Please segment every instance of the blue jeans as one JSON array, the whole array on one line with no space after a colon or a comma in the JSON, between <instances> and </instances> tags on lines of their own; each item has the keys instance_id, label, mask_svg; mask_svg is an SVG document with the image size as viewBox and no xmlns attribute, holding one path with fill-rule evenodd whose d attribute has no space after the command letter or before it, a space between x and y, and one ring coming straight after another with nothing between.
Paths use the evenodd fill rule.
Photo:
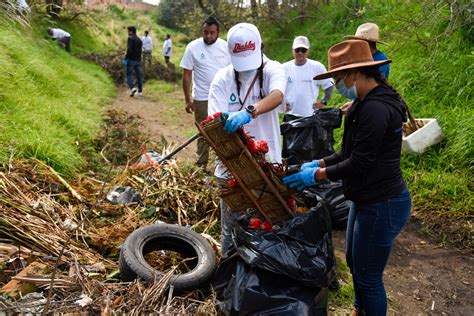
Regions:
<instances>
[{"instance_id":1,"label":"blue jeans","mask_svg":"<svg viewBox=\"0 0 474 316\"><path fill-rule=\"evenodd\" d=\"M138 92L142 92L142 80L141 67L141 63L140 61L128 60L128 62L126 68L126 72L127 82L130 89L134 88L135 84L132 79L132 71L136 72L135 73L138 86Z\"/></svg>"},{"instance_id":2,"label":"blue jeans","mask_svg":"<svg viewBox=\"0 0 474 316\"><path fill-rule=\"evenodd\" d=\"M387 300L383 280L383 272L390 254L394 240L408 221L411 208L411 199L409 191L405 189L396 197L377 203L353 203L350 210L346 235L346 260L352 274L355 296L354 306L361 314L370 316L377 315L385 316L387 311Z\"/></svg>"}]
</instances>

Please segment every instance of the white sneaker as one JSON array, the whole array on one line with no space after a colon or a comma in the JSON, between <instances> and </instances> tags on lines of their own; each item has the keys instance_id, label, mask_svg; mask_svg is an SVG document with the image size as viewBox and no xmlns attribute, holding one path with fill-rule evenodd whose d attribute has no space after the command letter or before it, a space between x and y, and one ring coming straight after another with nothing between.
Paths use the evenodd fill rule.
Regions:
<instances>
[{"instance_id":1,"label":"white sneaker","mask_svg":"<svg viewBox=\"0 0 474 316\"><path fill-rule=\"evenodd\" d=\"M144 94L142 92L138 92L136 95L138 97L140 97Z\"/></svg>"},{"instance_id":2,"label":"white sneaker","mask_svg":"<svg viewBox=\"0 0 474 316\"><path fill-rule=\"evenodd\" d=\"M134 88L130 90L130 97L134 97L138 90L135 88Z\"/></svg>"}]
</instances>

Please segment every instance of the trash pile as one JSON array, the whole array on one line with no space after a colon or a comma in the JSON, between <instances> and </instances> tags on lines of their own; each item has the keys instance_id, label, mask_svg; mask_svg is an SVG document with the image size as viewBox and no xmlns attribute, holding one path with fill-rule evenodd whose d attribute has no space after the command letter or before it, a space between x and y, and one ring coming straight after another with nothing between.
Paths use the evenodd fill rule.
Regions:
<instances>
[{"instance_id":1,"label":"trash pile","mask_svg":"<svg viewBox=\"0 0 474 316\"><path fill-rule=\"evenodd\" d=\"M94 53L83 54L79 55L80 58L94 62L103 68L108 72L118 85L122 84L126 81L125 74L125 67L122 63L125 55L125 51L121 50L108 54ZM166 66L158 62L154 61L151 65L146 64L142 66L142 73L144 81L153 79L156 80L163 80L173 82L175 82L181 78L181 73L177 71L174 65L170 64Z\"/></svg>"},{"instance_id":2,"label":"trash pile","mask_svg":"<svg viewBox=\"0 0 474 316\"><path fill-rule=\"evenodd\" d=\"M197 291L181 296L170 296L168 284L174 269L164 271L164 277L146 286L142 281L122 282L119 278L118 260L119 248L129 234L138 228L158 221L190 227L198 233L205 233L218 238L219 230L217 196L212 183L198 170L191 166L179 168L172 160L165 165L152 168L125 168L106 183L88 175L69 183L50 167L39 161L13 161L0 169L0 276L0 310L10 313L37 313L46 308L59 312L127 313L138 315L152 311L167 313L196 313L215 314L213 297ZM112 204L104 198L113 187L133 187L140 195L143 201L124 204Z\"/></svg>"}]
</instances>

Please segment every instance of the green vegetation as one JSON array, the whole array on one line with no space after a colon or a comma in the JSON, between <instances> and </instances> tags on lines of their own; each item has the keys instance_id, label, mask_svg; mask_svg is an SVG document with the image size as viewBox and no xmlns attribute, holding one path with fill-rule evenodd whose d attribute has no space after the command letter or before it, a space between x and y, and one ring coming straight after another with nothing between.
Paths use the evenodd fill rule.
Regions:
<instances>
[{"instance_id":1,"label":"green vegetation","mask_svg":"<svg viewBox=\"0 0 474 316\"><path fill-rule=\"evenodd\" d=\"M321 5L308 14L302 26L299 19L291 19L297 15L289 16L287 26L284 21L279 27L261 26L268 56L281 61L291 60L291 44L294 36L305 35L309 37L312 47L311 57L327 65L327 48L342 40L343 36L353 34L359 24L369 21L377 23L381 29L381 38L390 45L378 45L380 49L393 60L390 75L390 82L403 96L415 117L422 118L437 118L445 136L441 144L432 147L420 156L403 155L402 162L403 172L413 196L416 215L437 230L438 225L442 225L444 230L450 231L452 226L461 226L462 230L454 229L461 235L451 234L448 239L466 247L474 247L472 229L467 221L474 216L473 178L474 154L474 108L472 104L474 99L473 54L473 28L468 25L461 26L469 16L461 15L454 19L447 3L436 5L427 1L388 0L384 1L362 1L361 9L353 9L348 5ZM333 106L341 105L344 101L336 92L332 102Z\"/></svg>"},{"instance_id":2,"label":"green vegetation","mask_svg":"<svg viewBox=\"0 0 474 316\"><path fill-rule=\"evenodd\" d=\"M344 312L346 313L350 313L350 308L353 304L354 296L354 290L353 286L352 279L349 268L346 263L345 259L345 255L339 251L335 251L336 261L337 280L339 287L337 291L330 291L329 300L329 305L331 309L336 309L340 313Z\"/></svg>"},{"instance_id":3,"label":"green vegetation","mask_svg":"<svg viewBox=\"0 0 474 316\"><path fill-rule=\"evenodd\" d=\"M112 51L121 50L125 51L127 43L127 26L135 26L137 29L138 36L142 37L145 30L149 31L154 43L154 57L163 62L161 52L165 35L170 33L173 43L173 53L171 59L172 63L179 64L185 48L186 38L183 34L156 24L157 17L153 14L126 10L113 5L106 10L98 11L87 11L74 20L66 20L58 22L58 26L71 33L73 51L79 53L106 53ZM42 29L47 28L44 24Z\"/></svg>"},{"instance_id":4,"label":"green vegetation","mask_svg":"<svg viewBox=\"0 0 474 316\"><path fill-rule=\"evenodd\" d=\"M0 16L0 51L4 57L0 62L0 84L3 88L0 92L0 163L4 163L13 157L33 157L45 161L59 171L66 174L71 174L87 166L81 153L93 155L92 145L102 122L102 106L109 102L115 91L114 83L101 68L93 64L81 60L74 56L86 53L105 53L111 51L126 49L127 26L135 24L141 37L145 30L149 30L155 44L155 57L162 63L161 48L165 34L170 33L174 42L172 62L177 63L184 52L183 35L157 25L156 15L124 10L111 5L108 10L98 11L86 11L74 19L61 19L54 21L47 20L39 13L32 13L29 27L25 21L13 21L5 16ZM71 33L72 56L59 47L56 42L51 41L46 32L48 26L59 27Z\"/></svg>"},{"instance_id":5,"label":"green vegetation","mask_svg":"<svg viewBox=\"0 0 474 316\"><path fill-rule=\"evenodd\" d=\"M0 16L0 53L2 57L0 61L0 84L2 88L0 92L0 163L5 163L12 157L34 157L45 161L59 171L70 174L82 166L84 161L78 150L84 146L89 146L101 122L101 106L107 102L114 93L113 84L106 74L97 66L80 60L69 55L54 42L45 40L45 35L35 34L30 27L24 26Z\"/></svg>"}]
</instances>

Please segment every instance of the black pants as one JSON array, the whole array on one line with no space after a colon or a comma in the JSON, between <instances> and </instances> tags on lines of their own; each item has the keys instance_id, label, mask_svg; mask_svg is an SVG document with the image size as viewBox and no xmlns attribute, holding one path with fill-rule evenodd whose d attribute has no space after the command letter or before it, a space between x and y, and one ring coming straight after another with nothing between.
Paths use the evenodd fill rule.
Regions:
<instances>
[{"instance_id":1,"label":"black pants","mask_svg":"<svg viewBox=\"0 0 474 316\"><path fill-rule=\"evenodd\" d=\"M57 41L60 43L63 45L64 45L65 50L70 53L71 51L70 45L71 39L70 37L65 37L61 38Z\"/></svg>"}]
</instances>

